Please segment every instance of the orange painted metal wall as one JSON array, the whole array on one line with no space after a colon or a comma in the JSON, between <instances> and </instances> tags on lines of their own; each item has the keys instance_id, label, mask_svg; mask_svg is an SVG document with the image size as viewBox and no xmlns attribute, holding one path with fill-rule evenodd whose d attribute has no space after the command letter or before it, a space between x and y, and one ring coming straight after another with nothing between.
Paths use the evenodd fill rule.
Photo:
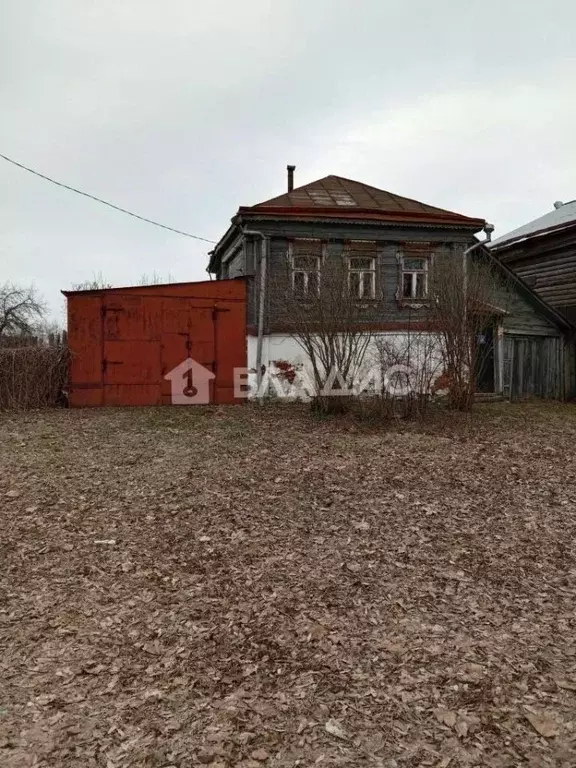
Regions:
<instances>
[{"instance_id":1,"label":"orange painted metal wall","mask_svg":"<svg viewBox=\"0 0 576 768\"><path fill-rule=\"evenodd\" d=\"M128 406L172 404L171 382L165 379L166 374L191 357L215 375L210 385L210 403L234 403L234 368L246 368L246 282L242 279L111 289L96 291L64 292L68 305L68 342L71 354L69 381L69 402L72 407L117 405Z\"/></svg>"}]
</instances>

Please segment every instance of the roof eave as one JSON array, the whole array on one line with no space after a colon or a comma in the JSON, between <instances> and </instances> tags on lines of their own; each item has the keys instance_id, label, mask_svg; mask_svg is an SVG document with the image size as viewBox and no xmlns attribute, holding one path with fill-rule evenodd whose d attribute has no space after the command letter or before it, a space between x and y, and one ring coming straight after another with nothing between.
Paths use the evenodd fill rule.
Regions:
<instances>
[{"instance_id":1,"label":"roof eave","mask_svg":"<svg viewBox=\"0 0 576 768\"><path fill-rule=\"evenodd\" d=\"M490 248L491 251L498 251L518 245L536 238L544 237L548 235L552 235L558 232L568 229L576 228L576 221L564 222L555 226L541 229L536 231L521 235L502 242L495 241Z\"/></svg>"},{"instance_id":2,"label":"roof eave","mask_svg":"<svg viewBox=\"0 0 576 768\"><path fill-rule=\"evenodd\" d=\"M477 219L461 216L437 215L424 212L383 212L372 209L365 209L345 210L330 208L287 208L271 206L269 207L240 207L239 212L242 216L259 219L315 221L324 222L333 220L354 223L385 223L392 226L414 225L429 226L449 226L469 229L474 233L483 229L486 223L484 219Z\"/></svg>"},{"instance_id":3,"label":"roof eave","mask_svg":"<svg viewBox=\"0 0 576 768\"><path fill-rule=\"evenodd\" d=\"M237 213L231 220L231 224L227 230L214 247L210 253L210 257L207 271L214 274L217 270L217 263L219 259L221 251L226 248L233 239L234 236L236 236L241 225L241 217Z\"/></svg>"},{"instance_id":4,"label":"roof eave","mask_svg":"<svg viewBox=\"0 0 576 768\"><path fill-rule=\"evenodd\" d=\"M194 286L200 283L208 284L214 281L211 279L206 280L188 281L180 281L147 285L124 285L105 288L73 289L61 289L60 293L67 298L79 295L93 296L106 295L126 291L136 292L139 291L148 291L152 289L170 288L176 286Z\"/></svg>"}]
</instances>

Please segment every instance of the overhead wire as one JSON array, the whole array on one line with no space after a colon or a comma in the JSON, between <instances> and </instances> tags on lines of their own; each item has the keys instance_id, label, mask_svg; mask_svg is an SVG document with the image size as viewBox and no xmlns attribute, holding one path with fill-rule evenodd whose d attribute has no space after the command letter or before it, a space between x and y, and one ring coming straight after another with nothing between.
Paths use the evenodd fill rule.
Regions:
<instances>
[{"instance_id":1,"label":"overhead wire","mask_svg":"<svg viewBox=\"0 0 576 768\"><path fill-rule=\"evenodd\" d=\"M55 185L93 200L120 212L145 222L183 236L208 243L215 244L217 241L186 232L161 223L140 215L76 188L56 180L29 167L1 153L0 158L38 177L50 182Z\"/></svg>"}]
</instances>

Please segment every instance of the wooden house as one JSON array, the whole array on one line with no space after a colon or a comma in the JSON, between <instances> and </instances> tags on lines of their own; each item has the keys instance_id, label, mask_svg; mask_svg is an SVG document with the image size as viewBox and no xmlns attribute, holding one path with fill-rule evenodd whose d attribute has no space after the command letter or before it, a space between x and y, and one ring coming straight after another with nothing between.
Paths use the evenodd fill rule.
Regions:
<instances>
[{"instance_id":1,"label":"wooden house","mask_svg":"<svg viewBox=\"0 0 576 768\"><path fill-rule=\"evenodd\" d=\"M248 277L247 336L248 365L255 370L267 369L278 361L306 365L305 356L286 326L284 315L270 298L270 288L287 264L291 276L284 290L298 293L303 300L317 289L329 259L343 259L349 271L349 286L362 309L362 322L370 326L370 333L399 344L412 330L425 327L430 314L428 284L438 259L445 258L460 262L487 224L482 218L468 216L427 204L356 181L333 175L294 188L294 166L288 166L288 183L286 192L256 205L240 207L232 219L231 224L210 255L209 270L218 279ZM566 393L566 349L573 326L506 266L494 259L508 288L506 309L496 307L487 319L482 341L492 346L480 383L482 390L521 398L530 394L560 398Z\"/></svg>"}]
</instances>

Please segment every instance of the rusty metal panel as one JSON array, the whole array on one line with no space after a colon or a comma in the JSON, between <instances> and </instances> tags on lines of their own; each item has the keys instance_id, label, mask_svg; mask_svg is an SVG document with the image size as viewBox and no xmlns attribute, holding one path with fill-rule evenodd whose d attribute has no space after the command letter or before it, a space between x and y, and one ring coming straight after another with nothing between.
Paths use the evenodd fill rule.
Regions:
<instances>
[{"instance_id":1,"label":"rusty metal panel","mask_svg":"<svg viewBox=\"0 0 576 768\"><path fill-rule=\"evenodd\" d=\"M69 342L73 357L70 373L71 405L77 407L100 405L152 405L172 402L171 382L165 379L166 374L191 359L205 368L214 379L209 382L210 402L221 403L233 402L233 368L246 366L246 287L244 281L231 280L116 289L100 291L67 293L69 316ZM194 384L192 372L183 371L183 387L193 390Z\"/></svg>"},{"instance_id":2,"label":"rusty metal panel","mask_svg":"<svg viewBox=\"0 0 576 768\"><path fill-rule=\"evenodd\" d=\"M245 368L247 363L246 350L246 303L217 302L215 307L216 359L216 388L233 388L234 382L234 368ZM221 402L228 402L228 395L222 395L227 398Z\"/></svg>"},{"instance_id":3,"label":"rusty metal panel","mask_svg":"<svg viewBox=\"0 0 576 768\"><path fill-rule=\"evenodd\" d=\"M189 323L190 357L206 367L214 370L216 364L215 355L215 313L213 308L199 308L194 305L190 307Z\"/></svg>"},{"instance_id":4,"label":"rusty metal panel","mask_svg":"<svg viewBox=\"0 0 576 768\"><path fill-rule=\"evenodd\" d=\"M172 386L170 381L164 378L167 374L183 362L189 355L189 339L187 331L186 333L163 333L161 339L161 360L162 364L161 373L162 377L161 382L162 401L169 404Z\"/></svg>"},{"instance_id":5,"label":"rusty metal panel","mask_svg":"<svg viewBox=\"0 0 576 768\"><path fill-rule=\"evenodd\" d=\"M236 398L235 397L234 387L226 387L216 386L214 393L214 402L217 404L239 404L245 402L245 400Z\"/></svg>"},{"instance_id":6,"label":"rusty metal panel","mask_svg":"<svg viewBox=\"0 0 576 768\"><path fill-rule=\"evenodd\" d=\"M106 388L105 397L107 406L146 406L161 405L162 403L160 388L160 383L155 384L136 384L108 385Z\"/></svg>"},{"instance_id":7,"label":"rusty metal panel","mask_svg":"<svg viewBox=\"0 0 576 768\"><path fill-rule=\"evenodd\" d=\"M91 387L71 386L69 390L69 403L71 407L95 407L103 405L103 389L101 385Z\"/></svg>"},{"instance_id":8,"label":"rusty metal panel","mask_svg":"<svg viewBox=\"0 0 576 768\"><path fill-rule=\"evenodd\" d=\"M159 341L134 339L128 340L106 340L104 342L104 384L142 384L155 383L160 380L161 374L160 345Z\"/></svg>"},{"instance_id":9,"label":"rusty metal panel","mask_svg":"<svg viewBox=\"0 0 576 768\"><path fill-rule=\"evenodd\" d=\"M189 316L191 300L186 298L171 297L162 299L162 334L172 334L179 333L188 334L189 320Z\"/></svg>"},{"instance_id":10,"label":"rusty metal panel","mask_svg":"<svg viewBox=\"0 0 576 768\"><path fill-rule=\"evenodd\" d=\"M214 321L212 303L208 302L207 306L197 306L201 302L178 298L164 299L164 316L162 340L162 373L163 377L188 360L193 360L209 370L214 372L215 362ZM172 382L164 380L162 387L163 402L171 402ZM184 373L183 385L190 391L194 385L192 372L189 370ZM213 387L210 388L211 401L213 401Z\"/></svg>"},{"instance_id":11,"label":"rusty metal panel","mask_svg":"<svg viewBox=\"0 0 576 768\"><path fill-rule=\"evenodd\" d=\"M85 404L102 405L102 334L101 299L97 296L78 296L74 301L68 303L68 342L70 354L69 379L69 400L71 404L81 406Z\"/></svg>"},{"instance_id":12,"label":"rusty metal panel","mask_svg":"<svg viewBox=\"0 0 576 768\"><path fill-rule=\"evenodd\" d=\"M130 340L128 339L143 340L159 339L162 327L161 317L159 313L161 305L156 298L131 295L123 295L119 294L104 298L102 304L104 320L103 334L106 339Z\"/></svg>"}]
</instances>

